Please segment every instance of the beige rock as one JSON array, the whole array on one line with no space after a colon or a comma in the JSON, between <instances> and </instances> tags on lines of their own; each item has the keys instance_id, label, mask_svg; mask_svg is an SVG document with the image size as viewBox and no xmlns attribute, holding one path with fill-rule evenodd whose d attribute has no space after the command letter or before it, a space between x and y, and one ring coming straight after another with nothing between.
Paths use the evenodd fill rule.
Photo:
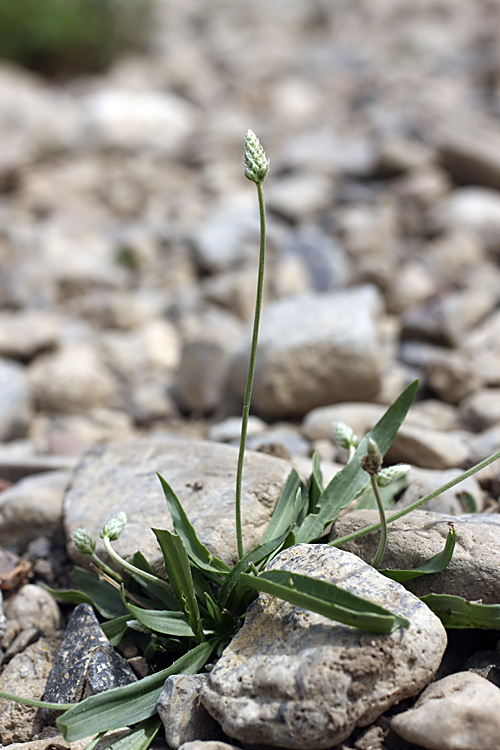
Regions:
<instances>
[{"instance_id":1,"label":"beige rock","mask_svg":"<svg viewBox=\"0 0 500 750\"><path fill-rule=\"evenodd\" d=\"M457 534L457 542L450 565L443 572L406 581L403 586L420 597L432 592L453 594L475 601L480 599L485 603L491 604L500 602L500 554L498 517L494 514L474 514L463 516L446 516L426 511L416 510L388 525L388 545L383 560L383 567L398 569L414 569L430 557L442 551L449 529L449 522L453 523ZM337 539L379 521L378 511L358 510L344 515L336 522L332 536ZM347 543L341 547L359 556L364 560L371 562L378 548L380 532L374 532Z\"/></svg>"},{"instance_id":2,"label":"beige rock","mask_svg":"<svg viewBox=\"0 0 500 750\"><path fill-rule=\"evenodd\" d=\"M387 460L391 463L409 463L424 468L440 470L462 466L469 453L467 444L461 431L440 432L426 428L403 423L386 455Z\"/></svg>"},{"instance_id":3,"label":"beige rock","mask_svg":"<svg viewBox=\"0 0 500 750\"><path fill-rule=\"evenodd\" d=\"M472 476L422 506L423 510L454 515L470 512L481 512L484 508L484 496L476 477ZM417 500L437 489L461 474L460 469L450 469L442 471L438 471L413 467L407 475L409 485L402 497L396 505L397 509L407 507Z\"/></svg>"},{"instance_id":4,"label":"beige rock","mask_svg":"<svg viewBox=\"0 0 500 750\"><path fill-rule=\"evenodd\" d=\"M392 719L391 729L407 741L431 750L500 750L500 689L479 675L468 672L460 672L448 676L429 686L418 699L414 708L399 714Z\"/></svg>"},{"instance_id":5,"label":"beige rock","mask_svg":"<svg viewBox=\"0 0 500 750\"><path fill-rule=\"evenodd\" d=\"M180 746L178 750L239 750L236 746L223 742L219 741L206 741L198 740L191 742L187 742Z\"/></svg>"},{"instance_id":6,"label":"beige rock","mask_svg":"<svg viewBox=\"0 0 500 750\"><path fill-rule=\"evenodd\" d=\"M459 412L464 424L469 428L479 431L486 429L500 423L500 388L492 389L480 389L472 393L460 403Z\"/></svg>"},{"instance_id":7,"label":"beige rock","mask_svg":"<svg viewBox=\"0 0 500 750\"><path fill-rule=\"evenodd\" d=\"M74 345L66 347L53 354L41 355L30 367L28 371L32 394L39 408L50 412L63 413L81 413L92 407L111 407L116 400L118 384L113 374L100 360L94 348Z\"/></svg>"},{"instance_id":8,"label":"beige rock","mask_svg":"<svg viewBox=\"0 0 500 750\"><path fill-rule=\"evenodd\" d=\"M234 497L238 448L217 443L153 437L148 439L137 439L97 446L86 454L76 471L65 501L65 523L67 539L77 527L87 527L97 537L104 524L116 513L125 511L129 520L115 547L123 557L130 558L139 548L151 562L159 558L159 548L150 527L172 528L166 504L156 472L161 474L177 494L203 543L215 554L228 562L235 562L236 544L234 525ZM260 453L248 452L243 475L243 522L245 547L249 549L261 540L282 487L291 468L289 463ZM69 554L81 564L88 560L77 555L76 550L70 545Z\"/></svg>"},{"instance_id":9,"label":"beige rock","mask_svg":"<svg viewBox=\"0 0 500 750\"><path fill-rule=\"evenodd\" d=\"M157 710L165 728L165 736L169 746L173 748L178 748L186 743L207 740L215 741L224 739L222 729L208 713L201 703L200 698L200 689L206 678L206 675L174 675L167 678L157 702Z\"/></svg>"},{"instance_id":10,"label":"beige rock","mask_svg":"<svg viewBox=\"0 0 500 750\"><path fill-rule=\"evenodd\" d=\"M53 637L51 638L42 638L12 659L0 676L0 689L6 692L38 700L42 699L46 683L51 670L62 638ZM0 725L0 742L4 745L27 742L40 730L44 722L39 709L9 701L0 698L0 714L2 718Z\"/></svg>"},{"instance_id":11,"label":"beige rock","mask_svg":"<svg viewBox=\"0 0 500 750\"><path fill-rule=\"evenodd\" d=\"M499 247L500 211L500 197L497 191L487 188L472 186L456 189L444 200L433 209L430 219L433 227L443 230L451 230L462 229L475 233L486 245L490 249L497 251Z\"/></svg>"},{"instance_id":12,"label":"beige rock","mask_svg":"<svg viewBox=\"0 0 500 750\"><path fill-rule=\"evenodd\" d=\"M58 327L55 316L48 313L38 312L19 312L15 313L7 312L0 312L0 355L5 357L20 358L27 361L40 351L53 348L56 344Z\"/></svg>"},{"instance_id":13,"label":"beige rock","mask_svg":"<svg viewBox=\"0 0 500 750\"><path fill-rule=\"evenodd\" d=\"M482 385L482 380L473 362L464 354L459 351L441 351L426 365L425 372L427 381L431 389L447 403L457 404L463 399Z\"/></svg>"},{"instance_id":14,"label":"beige rock","mask_svg":"<svg viewBox=\"0 0 500 750\"><path fill-rule=\"evenodd\" d=\"M391 635L364 633L264 594L249 608L243 627L224 652L202 688L202 702L228 735L250 744L264 743L301 750L329 748L347 738L356 726L366 726L396 702L417 693L431 678L438 666L446 644L446 633L439 620L419 600L354 556L325 545L301 545L284 551L274 559L270 567L318 577L335 583L408 618L412 625L407 629L398 629Z\"/></svg>"},{"instance_id":15,"label":"beige rock","mask_svg":"<svg viewBox=\"0 0 500 750\"><path fill-rule=\"evenodd\" d=\"M277 214L283 216L294 223L313 218L320 212L328 208L332 200L333 185L331 179L323 175L303 173L283 177L270 183L266 191L266 203L268 208Z\"/></svg>"},{"instance_id":16,"label":"beige rock","mask_svg":"<svg viewBox=\"0 0 500 750\"><path fill-rule=\"evenodd\" d=\"M347 402L328 406L318 407L310 411L305 417L302 424L302 433L311 440L326 439L334 441L335 435L333 427L333 423L337 421L342 422L351 427L360 440L376 423L382 416L387 409L382 405L370 403L357 403Z\"/></svg>"}]
</instances>

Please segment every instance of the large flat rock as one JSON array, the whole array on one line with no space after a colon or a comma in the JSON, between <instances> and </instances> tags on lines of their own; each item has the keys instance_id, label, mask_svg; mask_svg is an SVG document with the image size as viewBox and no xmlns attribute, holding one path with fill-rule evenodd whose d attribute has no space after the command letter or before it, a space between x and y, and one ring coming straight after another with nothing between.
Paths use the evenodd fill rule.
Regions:
<instances>
[{"instance_id":1,"label":"large flat rock","mask_svg":"<svg viewBox=\"0 0 500 750\"><path fill-rule=\"evenodd\" d=\"M126 559L140 549L149 561L155 561L161 554L151 527L172 529L170 515L156 472L160 473L176 492L201 540L215 554L231 564L236 558L236 542L234 520L234 506L237 448L210 442L158 437L97 445L86 454L77 468L65 499L65 526L68 542L73 531L79 527L86 527L97 536L105 523L116 513L124 511L129 519L122 536L113 546ZM247 451L243 475L242 506L244 545L248 549L259 543L267 527L275 503L291 467L288 462L264 454ZM73 560L83 563L87 558L82 559L70 543L69 552Z\"/></svg>"},{"instance_id":2,"label":"large flat rock","mask_svg":"<svg viewBox=\"0 0 500 750\"><path fill-rule=\"evenodd\" d=\"M447 642L445 629L430 609L400 585L386 578L355 556L325 545L298 545L279 554L270 566L328 580L410 619L409 629L400 628L389 635L378 635L340 624L262 593L248 611L243 627L224 652L202 689L202 702L229 736L250 744L267 744L300 750L332 747L347 738L356 726L367 726L394 703L418 693L431 679L438 667Z\"/></svg>"}]
</instances>

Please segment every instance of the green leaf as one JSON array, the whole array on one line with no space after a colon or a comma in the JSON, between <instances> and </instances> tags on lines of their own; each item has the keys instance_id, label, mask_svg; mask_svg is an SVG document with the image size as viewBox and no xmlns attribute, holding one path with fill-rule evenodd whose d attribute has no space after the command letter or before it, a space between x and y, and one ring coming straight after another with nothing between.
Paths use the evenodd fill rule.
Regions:
<instances>
[{"instance_id":1,"label":"green leaf","mask_svg":"<svg viewBox=\"0 0 500 750\"><path fill-rule=\"evenodd\" d=\"M395 504L395 497L407 487L407 477L403 476L385 487L379 487L379 491L381 498L384 509L392 509ZM377 509L377 504L371 483L361 491L361 492L356 498L356 509Z\"/></svg>"},{"instance_id":2,"label":"green leaf","mask_svg":"<svg viewBox=\"0 0 500 750\"><path fill-rule=\"evenodd\" d=\"M369 481L369 476L361 469L360 460L366 453L368 440L372 438L377 444L383 456L388 450L415 397L419 381L414 381L403 392L389 408L372 430L362 439L352 459L341 471L336 474L322 493L318 503L318 513L307 516L295 533L297 543L307 543L312 542L321 536L327 525L336 520L341 510L349 505Z\"/></svg>"},{"instance_id":3,"label":"green leaf","mask_svg":"<svg viewBox=\"0 0 500 750\"><path fill-rule=\"evenodd\" d=\"M193 638L195 637L192 629L186 620L185 615L181 612L168 612L164 610L148 610L128 604L128 608L133 617L152 630L163 634L184 637L182 636Z\"/></svg>"},{"instance_id":4,"label":"green leaf","mask_svg":"<svg viewBox=\"0 0 500 750\"><path fill-rule=\"evenodd\" d=\"M167 530L152 529L156 536L162 550L169 581L181 606L187 621L191 627L197 639L201 642L205 640L200 613L195 591L189 558L181 537Z\"/></svg>"},{"instance_id":5,"label":"green leaf","mask_svg":"<svg viewBox=\"0 0 500 750\"><path fill-rule=\"evenodd\" d=\"M443 594L430 594L419 598L441 619L444 626L451 629L484 628L500 630L500 604L486 605L468 601L459 596Z\"/></svg>"},{"instance_id":6,"label":"green leaf","mask_svg":"<svg viewBox=\"0 0 500 750\"><path fill-rule=\"evenodd\" d=\"M456 533L453 526L448 533L444 550L428 559L425 563L412 570L402 570L380 569L378 572L391 579L400 582L417 578L423 575L427 575L441 572L449 565L454 551L456 540Z\"/></svg>"},{"instance_id":7,"label":"green leaf","mask_svg":"<svg viewBox=\"0 0 500 750\"><path fill-rule=\"evenodd\" d=\"M297 492L301 487L301 482L298 473L293 468L286 480L274 509L270 522L262 539L261 544L268 542L275 539L288 532L292 527L294 523L295 507Z\"/></svg>"},{"instance_id":8,"label":"green leaf","mask_svg":"<svg viewBox=\"0 0 500 750\"><path fill-rule=\"evenodd\" d=\"M45 709L59 711L63 711L73 706L75 704L58 704L24 697L15 695L2 690L0 690L0 698L2 699L9 700L24 705Z\"/></svg>"},{"instance_id":9,"label":"green leaf","mask_svg":"<svg viewBox=\"0 0 500 750\"><path fill-rule=\"evenodd\" d=\"M71 572L71 577L78 588L82 593L86 594L92 604L103 617L110 619L120 616L126 613L126 609L123 604L120 597L119 591L106 581L100 580L97 575L76 565ZM56 593L55 596L60 595Z\"/></svg>"},{"instance_id":10,"label":"green leaf","mask_svg":"<svg viewBox=\"0 0 500 750\"><path fill-rule=\"evenodd\" d=\"M315 451L312 458L312 468L311 483L309 501L309 512L315 514L319 509L318 505L323 489L323 477L320 464L320 460L318 455Z\"/></svg>"},{"instance_id":11,"label":"green leaf","mask_svg":"<svg viewBox=\"0 0 500 750\"><path fill-rule=\"evenodd\" d=\"M228 609L235 613L239 612L239 604L247 597L244 591L238 592L238 583L241 574L248 570L251 564L257 565L262 561L267 561L271 555L275 555L282 547L289 534L284 533L281 537L260 544L248 553L236 564L220 589L217 603L221 610Z\"/></svg>"},{"instance_id":12,"label":"green leaf","mask_svg":"<svg viewBox=\"0 0 500 750\"><path fill-rule=\"evenodd\" d=\"M138 573L129 573L130 578L138 584L147 593L162 606L163 605L168 609L174 611L179 611L179 603L176 599L173 589L168 582L159 577L141 552L136 552L130 562L134 567L138 569ZM155 576L155 582L148 578L141 576L140 571Z\"/></svg>"},{"instance_id":13,"label":"green leaf","mask_svg":"<svg viewBox=\"0 0 500 750\"><path fill-rule=\"evenodd\" d=\"M242 583L250 587L278 597L292 604L317 613L339 622L367 631L385 634L390 633L399 627L408 627L411 623L406 619L396 615L384 608L335 585L335 584L284 570L270 570L257 576L242 574L241 579Z\"/></svg>"},{"instance_id":14,"label":"green leaf","mask_svg":"<svg viewBox=\"0 0 500 750\"><path fill-rule=\"evenodd\" d=\"M156 711L156 702L163 688L164 682L172 674L195 674L204 666L218 642L216 638L199 645L173 663L170 667L136 682L92 696L73 706L57 719L56 725L67 741L72 742L100 732L128 726L153 716Z\"/></svg>"},{"instance_id":15,"label":"green leaf","mask_svg":"<svg viewBox=\"0 0 500 750\"><path fill-rule=\"evenodd\" d=\"M128 629L126 622L131 619L130 615L124 615L107 621L101 624L102 629L112 646L116 647L121 641Z\"/></svg>"},{"instance_id":16,"label":"green leaf","mask_svg":"<svg viewBox=\"0 0 500 750\"><path fill-rule=\"evenodd\" d=\"M161 718L154 716L140 723L121 738L108 746L107 750L147 750L157 734L162 724Z\"/></svg>"},{"instance_id":17,"label":"green leaf","mask_svg":"<svg viewBox=\"0 0 500 750\"><path fill-rule=\"evenodd\" d=\"M199 539L194 528L188 518L184 510L180 501L170 486L160 474L158 474L165 496L176 534L182 539L185 548L189 556L196 564L200 568L212 574L221 575L227 575L231 569L226 563L216 557L212 557L208 549Z\"/></svg>"}]
</instances>

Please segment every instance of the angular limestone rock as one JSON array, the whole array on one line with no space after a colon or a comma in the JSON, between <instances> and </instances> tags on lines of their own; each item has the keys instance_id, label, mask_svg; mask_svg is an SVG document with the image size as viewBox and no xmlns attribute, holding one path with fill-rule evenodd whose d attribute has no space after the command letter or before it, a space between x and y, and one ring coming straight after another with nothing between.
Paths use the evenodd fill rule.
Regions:
<instances>
[{"instance_id":1,"label":"angular limestone rock","mask_svg":"<svg viewBox=\"0 0 500 750\"><path fill-rule=\"evenodd\" d=\"M264 594L250 607L242 629L225 651L202 689L202 702L230 737L252 744L265 743L300 750L331 747L347 738L356 726L367 726L390 706L407 697L417 694L430 680L438 667L447 642L446 633L439 619L414 596L352 555L325 545L299 545L277 555L271 568L285 569L336 583L352 592L365 597L409 619L412 625L407 629L400 628L390 635L377 635L340 624Z\"/></svg>"},{"instance_id":2,"label":"angular limestone rock","mask_svg":"<svg viewBox=\"0 0 500 750\"><path fill-rule=\"evenodd\" d=\"M214 741L223 740L225 736L221 728L205 709L200 700L200 689L206 679L206 675L185 675L181 674L168 677L156 705L158 713L165 727L165 736L169 747L177 748L186 743L207 740Z\"/></svg>"},{"instance_id":3,"label":"angular limestone rock","mask_svg":"<svg viewBox=\"0 0 500 750\"><path fill-rule=\"evenodd\" d=\"M234 506L237 448L204 441L190 441L171 438L131 439L97 446L86 454L76 472L65 502L65 522L67 539L77 527L87 527L97 538L104 524L116 513L123 511L128 515L128 524L114 547L124 557L129 559L139 548L151 563L161 555L151 527L172 529L170 515L156 472L160 473L175 491L203 543L215 554L229 563L237 560L234 524ZM243 476L242 503L244 545L248 549L259 543L267 527L275 503L291 467L287 462L259 453L246 452ZM74 560L87 565L88 558L80 557L71 544L69 551ZM105 555L99 539L98 552Z\"/></svg>"}]
</instances>

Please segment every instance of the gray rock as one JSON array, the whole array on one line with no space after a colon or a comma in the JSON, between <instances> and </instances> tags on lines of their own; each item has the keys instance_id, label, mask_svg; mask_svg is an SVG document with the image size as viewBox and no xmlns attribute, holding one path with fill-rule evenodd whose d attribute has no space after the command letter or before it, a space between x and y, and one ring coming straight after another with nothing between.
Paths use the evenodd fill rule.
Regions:
<instances>
[{"instance_id":1,"label":"gray rock","mask_svg":"<svg viewBox=\"0 0 500 750\"><path fill-rule=\"evenodd\" d=\"M325 545L299 545L278 555L271 566L329 580L409 618L411 625L390 635L375 635L342 625L264 594L249 608L244 625L209 675L202 692L202 702L230 736L251 744L264 743L303 750L310 748L329 748L347 738L356 726L366 726L393 704L420 691L429 681L437 669L446 644L446 634L439 620L420 601L355 557Z\"/></svg>"},{"instance_id":2,"label":"gray rock","mask_svg":"<svg viewBox=\"0 0 500 750\"><path fill-rule=\"evenodd\" d=\"M234 525L234 500L237 454L235 447L209 442L162 438L158 437L97 446L86 454L76 472L65 501L65 523L67 539L77 527L87 527L97 536L110 517L120 511L127 512L128 523L114 548L127 559L140 549L151 562L159 557L159 549L150 527L173 529L156 471L160 473L176 492L203 543L215 554L228 562L235 562L236 544ZM266 529L275 503L291 467L287 462L249 451L246 458L243 479L242 505L245 548L249 549L259 543ZM85 561L70 547L70 555L80 563Z\"/></svg>"},{"instance_id":3,"label":"gray rock","mask_svg":"<svg viewBox=\"0 0 500 750\"><path fill-rule=\"evenodd\" d=\"M478 389L483 383L481 375L476 365L462 351L449 351L443 350L435 355L425 366L425 374L428 386L442 399L448 403L457 404L463 399Z\"/></svg>"},{"instance_id":4,"label":"gray rock","mask_svg":"<svg viewBox=\"0 0 500 750\"><path fill-rule=\"evenodd\" d=\"M0 356L0 441L10 440L21 437L25 434L31 414L31 406L26 375L26 370L21 364Z\"/></svg>"},{"instance_id":5,"label":"gray rock","mask_svg":"<svg viewBox=\"0 0 500 750\"><path fill-rule=\"evenodd\" d=\"M346 424L351 427L360 440L377 422L385 412L385 407L379 404L367 403L348 403L348 402L315 408L306 415L302 424L302 431L309 440L326 439L335 440L335 435L333 423L338 421Z\"/></svg>"},{"instance_id":6,"label":"gray rock","mask_svg":"<svg viewBox=\"0 0 500 750\"><path fill-rule=\"evenodd\" d=\"M459 412L464 424L469 428L474 430L481 431L500 423L500 388L492 389L480 389L472 393L460 403Z\"/></svg>"},{"instance_id":7,"label":"gray rock","mask_svg":"<svg viewBox=\"0 0 500 750\"><path fill-rule=\"evenodd\" d=\"M324 294L312 294L280 300L270 305L264 310L261 327L252 401L256 412L274 419L303 415L315 407L343 400L366 400L380 390L383 363L378 339L377 322L381 302L379 294L373 286L366 286ZM232 368L231 379L234 390L240 395L244 392L248 355L244 353L237 358Z\"/></svg>"},{"instance_id":8,"label":"gray rock","mask_svg":"<svg viewBox=\"0 0 500 750\"><path fill-rule=\"evenodd\" d=\"M169 746L175 750L185 743L208 740L221 740L225 738L221 728L205 709L200 701L200 689L206 678L206 675L173 675L166 680L162 691L158 699L156 707L165 729L165 737Z\"/></svg>"},{"instance_id":9,"label":"gray rock","mask_svg":"<svg viewBox=\"0 0 500 750\"><path fill-rule=\"evenodd\" d=\"M391 464L400 462L413 464L423 468L442 470L462 466L469 455L469 450L462 431L441 432L407 423L403 423L386 455L387 459Z\"/></svg>"},{"instance_id":10,"label":"gray rock","mask_svg":"<svg viewBox=\"0 0 500 750\"><path fill-rule=\"evenodd\" d=\"M0 689L7 692L42 701L45 686L61 642L61 638L53 637L51 638L42 638L30 646L21 654L15 656L0 675ZM4 745L10 745L16 742L28 742L42 727L44 722L40 709L0 699L0 714L2 718L0 725L0 742Z\"/></svg>"},{"instance_id":11,"label":"gray rock","mask_svg":"<svg viewBox=\"0 0 500 750\"><path fill-rule=\"evenodd\" d=\"M499 651L478 651L468 659L463 668L464 671L472 672L488 680L498 687L500 687L500 655Z\"/></svg>"},{"instance_id":12,"label":"gray rock","mask_svg":"<svg viewBox=\"0 0 500 750\"><path fill-rule=\"evenodd\" d=\"M59 531L62 521L64 495L70 476L68 471L49 471L24 478L0 494L0 545L20 553L24 552L27 544L33 539L41 535L51 537Z\"/></svg>"},{"instance_id":13,"label":"gray rock","mask_svg":"<svg viewBox=\"0 0 500 750\"><path fill-rule=\"evenodd\" d=\"M33 442L26 440L19 440L4 444L0 444L0 477L5 480L14 483L28 476L55 471L68 471L74 467L75 461L70 456L46 455L37 455L36 446Z\"/></svg>"},{"instance_id":14,"label":"gray rock","mask_svg":"<svg viewBox=\"0 0 500 750\"><path fill-rule=\"evenodd\" d=\"M262 451L271 455L280 455L273 451L273 446L281 446L283 450L283 457L288 458L292 456L310 456L311 452L311 446L309 441L299 434L298 429L286 424L278 424L262 433L249 437L247 444L248 448L252 450Z\"/></svg>"},{"instance_id":15,"label":"gray rock","mask_svg":"<svg viewBox=\"0 0 500 750\"><path fill-rule=\"evenodd\" d=\"M103 364L93 347L78 345L68 346L53 354L48 354L38 357L29 368L29 376L32 395L39 409L59 413L80 414L93 407L109 407L116 404L118 388L118 381L111 371Z\"/></svg>"},{"instance_id":16,"label":"gray rock","mask_svg":"<svg viewBox=\"0 0 500 750\"><path fill-rule=\"evenodd\" d=\"M229 417L221 422L215 424L210 427L207 435L208 439L217 442L231 442L240 439L242 421L241 417ZM247 436L249 437L260 434L266 430L267 426L265 422L257 417L251 415L248 420L247 429Z\"/></svg>"},{"instance_id":17,"label":"gray rock","mask_svg":"<svg viewBox=\"0 0 500 750\"><path fill-rule=\"evenodd\" d=\"M183 409L200 414L210 413L218 406L226 392L229 367L232 359L241 344L243 328L239 320L230 314L220 311L207 314L197 329L189 338L184 345L177 376L176 395Z\"/></svg>"},{"instance_id":18,"label":"gray rock","mask_svg":"<svg viewBox=\"0 0 500 750\"><path fill-rule=\"evenodd\" d=\"M336 175L340 173L358 176L365 176L371 173L376 163L376 154L374 146L369 140L355 137L349 138L340 137L327 130L305 132L287 141L278 159L279 163L285 168L315 169L327 174Z\"/></svg>"},{"instance_id":19,"label":"gray rock","mask_svg":"<svg viewBox=\"0 0 500 750\"><path fill-rule=\"evenodd\" d=\"M433 227L442 230L451 230L462 229L477 234L489 249L497 252L500 248L500 196L497 191L481 187L463 187L455 190L439 204L432 212L430 219Z\"/></svg>"},{"instance_id":20,"label":"gray rock","mask_svg":"<svg viewBox=\"0 0 500 750\"><path fill-rule=\"evenodd\" d=\"M471 512L481 512L484 508L484 495L476 477L472 476L438 496L422 506L422 510L455 515ZM461 473L459 469L451 469L443 471L437 471L413 467L408 474L408 487L396 505L396 509L407 507L417 500L437 489L456 477Z\"/></svg>"},{"instance_id":21,"label":"gray rock","mask_svg":"<svg viewBox=\"0 0 500 750\"><path fill-rule=\"evenodd\" d=\"M391 729L407 741L432 750L500 750L500 689L478 675L460 672L444 678L429 686L419 698L413 709L399 714L392 719Z\"/></svg>"},{"instance_id":22,"label":"gray rock","mask_svg":"<svg viewBox=\"0 0 500 750\"><path fill-rule=\"evenodd\" d=\"M199 227L193 238L196 260L203 269L212 273L228 270L245 261L252 259L256 262L256 249L259 245L259 218L254 201L246 203L231 205L226 205L213 213L207 221Z\"/></svg>"},{"instance_id":23,"label":"gray rock","mask_svg":"<svg viewBox=\"0 0 500 750\"><path fill-rule=\"evenodd\" d=\"M28 627L20 632L9 645L1 661L4 664L8 663L13 657L22 652L30 645L34 643L39 639L41 634L39 629L35 627Z\"/></svg>"},{"instance_id":24,"label":"gray rock","mask_svg":"<svg viewBox=\"0 0 500 750\"><path fill-rule=\"evenodd\" d=\"M191 742L187 742L180 746L179 750L239 750L236 746L220 741L206 741L199 740Z\"/></svg>"},{"instance_id":25,"label":"gray rock","mask_svg":"<svg viewBox=\"0 0 500 750\"><path fill-rule=\"evenodd\" d=\"M398 569L414 569L430 557L443 550L451 521L458 535L455 550L450 564L444 571L404 582L405 587L419 597L431 593L446 593L460 596L473 601L481 600L486 604L497 604L500 600L500 548L498 530L499 517L492 514L477 514L458 516L447 516L420 510L416 510L388 525L388 544L382 563L383 567ZM358 510L346 514L337 520L332 533L332 538L338 539L379 520L378 511ZM373 532L364 536L346 543L342 548L354 553L366 561L372 561L378 547L380 536L379 532Z\"/></svg>"},{"instance_id":26,"label":"gray rock","mask_svg":"<svg viewBox=\"0 0 500 750\"><path fill-rule=\"evenodd\" d=\"M475 465L488 457L494 453L499 449L500 441L500 425L496 425L476 435L471 435L468 441L468 447L467 466Z\"/></svg>"},{"instance_id":27,"label":"gray rock","mask_svg":"<svg viewBox=\"0 0 500 750\"><path fill-rule=\"evenodd\" d=\"M40 586L31 584L26 584L16 593L4 603L4 611L8 621L15 620L20 624L22 629L33 627L38 629L44 636L52 636L61 628L61 616L59 608L53 596Z\"/></svg>"},{"instance_id":28,"label":"gray rock","mask_svg":"<svg viewBox=\"0 0 500 750\"><path fill-rule=\"evenodd\" d=\"M297 223L313 219L321 212L326 210L331 204L332 200L333 186L331 180L324 175L313 174L304 172L283 177L278 180L271 181L266 190L266 205L270 210L292 222Z\"/></svg>"},{"instance_id":29,"label":"gray rock","mask_svg":"<svg viewBox=\"0 0 500 750\"><path fill-rule=\"evenodd\" d=\"M57 703L76 703L88 696L128 684L138 680L124 658L115 651L106 637L90 605L81 603L73 611L47 683L43 699L48 702ZM48 720L55 716L54 712L43 709Z\"/></svg>"}]
</instances>

